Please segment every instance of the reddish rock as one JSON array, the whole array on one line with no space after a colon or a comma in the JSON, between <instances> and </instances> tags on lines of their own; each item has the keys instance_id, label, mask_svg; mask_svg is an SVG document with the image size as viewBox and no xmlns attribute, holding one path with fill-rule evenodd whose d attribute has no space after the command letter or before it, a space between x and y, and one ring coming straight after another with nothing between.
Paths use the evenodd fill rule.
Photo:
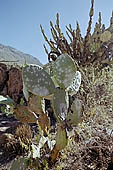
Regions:
<instances>
[{"instance_id":1,"label":"reddish rock","mask_svg":"<svg viewBox=\"0 0 113 170\"><path fill-rule=\"evenodd\" d=\"M7 66L5 64L1 63L0 64L0 91L2 91L6 83L8 77L7 70Z\"/></svg>"},{"instance_id":2,"label":"reddish rock","mask_svg":"<svg viewBox=\"0 0 113 170\"><path fill-rule=\"evenodd\" d=\"M9 70L9 74L8 87L8 93L9 97L11 97L17 104L19 102L20 98L21 98L23 93L22 89L23 89L22 79L22 75L21 70L20 70L17 68L12 68Z\"/></svg>"}]
</instances>

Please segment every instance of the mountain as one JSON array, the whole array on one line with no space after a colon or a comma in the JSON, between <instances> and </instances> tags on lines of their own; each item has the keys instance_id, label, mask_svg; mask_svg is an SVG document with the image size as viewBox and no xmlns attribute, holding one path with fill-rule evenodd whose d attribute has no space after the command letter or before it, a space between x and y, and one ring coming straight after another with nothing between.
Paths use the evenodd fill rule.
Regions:
<instances>
[{"instance_id":1,"label":"mountain","mask_svg":"<svg viewBox=\"0 0 113 170\"><path fill-rule=\"evenodd\" d=\"M29 54L24 53L20 51L19 51L16 49L12 47L0 44L0 62L2 61L3 63L7 63L11 65L12 64L23 65L24 63L31 64L36 64L42 66L42 65L38 59Z\"/></svg>"}]
</instances>

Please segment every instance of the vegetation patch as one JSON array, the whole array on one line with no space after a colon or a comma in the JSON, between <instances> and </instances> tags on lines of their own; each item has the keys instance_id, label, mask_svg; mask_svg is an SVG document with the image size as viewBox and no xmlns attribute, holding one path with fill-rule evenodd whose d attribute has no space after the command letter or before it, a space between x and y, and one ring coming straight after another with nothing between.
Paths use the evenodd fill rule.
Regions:
<instances>
[{"instance_id":1,"label":"vegetation patch","mask_svg":"<svg viewBox=\"0 0 113 170\"><path fill-rule=\"evenodd\" d=\"M110 166L113 166L112 157L113 136L112 132L113 128L113 29L113 12L110 21L110 26L106 29L104 25L101 21L101 13L99 13L99 19L95 25L94 32L91 33L92 20L94 11L94 0L92 0L89 15L89 19L87 31L84 37L81 36L79 22L74 30L70 24L66 27L67 31L66 32L68 39L66 39L60 28L59 19L59 15L58 13L55 26L50 20L52 38L49 41L41 25L41 31L45 40L49 46L50 52L44 44L44 46L48 59L48 63L42 67L38 65L26 64L21 67L12 67L10 68L6 65L1 63L0 66L0 88L0 97L1 111L7 114L13 114L19 122L21 124L16 127L14 132L10 134L4 133L0 136L0 145L4 151L10 151L10 157L9 161L13 160L10 164L11 169L22 167L24 169L45 169L59 170L64 169L83 170L100 170L109 169ZM16 158L10 158L14 154ZM3 162L1 166L3 170Z\"/></svg>"}]
</instances>

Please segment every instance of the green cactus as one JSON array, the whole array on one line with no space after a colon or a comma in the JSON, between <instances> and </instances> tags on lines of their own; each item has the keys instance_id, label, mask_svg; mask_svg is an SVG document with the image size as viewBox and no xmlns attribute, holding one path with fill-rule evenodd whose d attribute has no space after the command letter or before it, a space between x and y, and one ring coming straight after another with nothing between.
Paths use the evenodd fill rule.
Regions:
<instances>
[{"instance_id":1,"label":"green cactus","mask_svg":"<svg viewBox=\"0 0 113 170\"><path fill-rule=\"evenodd\" d=\"M53 110L59 125L58 126L56 137L56 143L52 151L51 156L51 160L54 162L60 150L64 149L67 144L68 138L67 139L66 125L73 126L80 122L81 118L81 106L79 101L77 100L74 101L71 106L71 111L69 111L69 95L72 94L70 95L76 94L76 93L79 89L81 82L81 76L80 72L76 71L77 69L75 64L71 58L68 54L62 54L53 62L46 65L42 68L39 67L35 65L26 65L23 69L23 89L26 100L27 99L28 103L28 107L26 109L24 105L24 111L22 115L21 116L25 115L27 113L26 117L27 116L29 120L29 122L36 121L37 121L41 129L47 134L46 131L49 127L49 119L42 106L42 100L44 101L45 98L51 100ZM31 114L27 111L31 111L33 113L38 113L39 117L35 119L34 115L32 115L32 119L30 119L29 115ZM18 108L18 109L16 113L16 116L18 111L23 111Z\"/></svg>"},{"instance_id":2,"label":"green cactus","mask_svg":"<svg viewBox=\"0 0 113 170\"><path fill-rule=\"evenodd\" d=\"M55 162L60 150L64 149L66 146L68 142L68 139L66 129L64 125L62 124L61 123L58 127L56 137L56 143L52 151L50 158L52 162Z\"/></svg>"},{"instance_id":3,"label":"green cactus","mask_svg":"<svg viewBox=\"0 0 113 170\"><path fill-rule=\"evenodd\" d=\"M68 91L71 96L77 93L81 84L81 73L78 71L76 71L75 76L72 80L70 84L67 88L66 91Z\"/></svg>"},{"instance_id":4,"label":"green cactus","mask_svg":"<svg viewBox=\"0 0 113 170\"><path fill-rule=\"evenodd\" d=\"M58 121L60 122L66 119L68 109L67 106L66 98L66 94L65 90L57 88L55 92L53 97L52 104L54 112L55 115Z\"/></svg>"},{"instance_id":5,"label":"green cactus","mask_svg":"<svg viewBox=\"0 0 113 170\"><path fill-rule=\"evenodd\" d=\"M77 70L76 66L71 57L67 54L63 54L59 56L54 63L53 68L53 74L57 82L61 88L66 89L70 84L75 75L76 70Z\"/></svg>"},{"instance_id":6,"label":"green cactus","mask_svg":"<svg viewBox=\"0 0 113 170\"><path fill-rule=\"evenodd\" d=\"M28 105L31 111L36 113L41 114L44 112L42 108L42 102L41 104L42 99L47 98L48 98L49 95L52 101L52 105L54 112L55 115L57 119L60 123L65 120L67 120L70 124L74 124L75 126L76 122L78 122L80 118L79 115L81 112L80 104L76 102L72 104L73 114L70 111L68 114L68 108L69 104L68 93L73 95L77 92L80 86L81 80L81 76L80 72L76 71L76 67L73 61L70 57L70 56L66 54L62 54L62 55L58 57L52 66L52 79L51 76L44 70L46 70L44 66L44 69L39 67L40 66L32 65L26 65L23 69L23 76L24 92L28 101ZM29 92L31 92L33 97L29 97ZM57 87L59 84L60 88L55 88L56 84L57 81ZM51 65L50 63L50 67L51 69ZM51 75L51 70L50 73Z\"/></svg>"},{"instance_id":7,"label":"green cactus","mask_svg":"<svg viewBox=\"0 0 113 170\"><path fill-rule=\"evenodd\" d=\"M54 62L54 66L52 63L52 69L53 73L52 78L50 76L45 70L35 65L26 65L23 69L23 81L25 92L31 92L32 94L32 98L27 95L28 101L28 105L30 109L31 110L36 113L40 114L44 112L42 108L42 105L41 100L44 98L48 98L49 95L52 101L52 105L54 112L55 115L59 123L67 119L69 122L69 118L67 118L67 113L68 117L73 116L73 124L75 123L76 125L76 118L79 119L76 114L71 115L71 113L68 113L68 109L69 104L68 93L71 94L75 94L78 90L80 86L81 80L81 76L80 72L76 71L76 69L75 65L73 61L67 54L63 54ZM60 86L59 88L55 88L56 84L57 81ZM63 77L61 81L60 76ZM78 109L78 107L74 109ZM64 87L64 89L61 88Z\"/></svg>"},{"instance_id":8,"label":"green cactus","mask_svg":"<svg viewBox=\"0 0 113 170\"><path fill-rule=\"evenodd\" d=\"M30 92L35 95L42 96L40 97L49 96L54 93L55 87L55 86L51 78L48 73L38 66L36 65L26 65L23 69L23 80L24 84L29 92Z\"/></svg>"},{"instance_id":9,"label":"green cactus","mask_svg":"<svg viewBox=\"0 0 113 170\"><path fill-rule=\"evenodd\" d=\"M56 148L59 150L61 150L65 148L67 144L68 141L67 134L65 127L64 128L61 124L60 126L58 126L56 137Z\"/></svg>"},{"instance_id":10,"label":"green cactus","mask_svg":"<svg viewBox=\"0 0 113 170\"><path fill-rule=\"evenodd\" d=\"M82 119L81 120L82 116L82 106L80 100L76 98L73 102L71 106L70 111L68 113L66 120L68 125L71 126L75 126L79 124L77 123L80 123Z\"/></svg>"}]
</instances>

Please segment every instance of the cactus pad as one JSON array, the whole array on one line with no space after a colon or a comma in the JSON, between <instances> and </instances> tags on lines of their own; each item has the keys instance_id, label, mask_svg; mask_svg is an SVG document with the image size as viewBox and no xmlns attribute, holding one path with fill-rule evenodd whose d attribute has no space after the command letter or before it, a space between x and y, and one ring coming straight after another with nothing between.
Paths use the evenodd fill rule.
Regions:
<instances>
[{"instance_id":1,"label":"cactus pad","mask_svg":"<svg viewBox=\"0 0 113 170\"><path fill-rule=\"evenodd\" d=\"M57 130L56 139L56 146L57 150L61 150L65 148L67 144L67 142L68 142L66 129L62 126L59 126Z\"/></svg>"},{"instance_id":2,"label":"cactus pad","mask_svg":"<svg viewBox=\"0 0 113 170\"><path fill-rule=\"evenodd\" d=\"M29 92L27 90L26 86L24 85L24 81L23 83L23 93L26 100L27 102L29 99Z\"/></svg>"},{"instance_id":3,"label":"cactus pad","mask_svg":"<svg viewBox=\"0 0 113 170\"><path fill-rule=\"evenodd\" d=\"M54 91L55 87L53 82L51 78L48 73L36 65L26 65L23 69L23 77L24 85L26 86L27 90L33 94L44 97L44 96L48 96L54 93Z\"/></svg>"},{"instance_id":4,"label":"cactus pad","mask_svg":"<svg viewBox=\"0 0 113 170\"><path fill-rule=\"evenodd\" d=\"M52 103L54 112L57 119L61 121L66 119L67 113L67 109L68 111L67 107L66 96L66 92L63 90L58 88L57 90L56 88L56 90L53 97Z\"/></svg>"},{"instance_id":5,"label":"cactus pad","mask_svg":"<svg viewBox=\"0 0 113 170\"><path fill-rule=\"evenodd\" d=\"M69 93L71 96L77 93L81 84L81 73L78 71L76 71L75 76L72 81L70 85L71 86L67 86L69 87L65 90L69 91Z\"/></svg>"},{"instance_id":6,"label":"cactus pad","mask_svg":"<svg viewBox=\"0 0 113 170\"><path fill-rule=\"evenodd\" d=\"M63 125L62 123L60 126L58 126L56 137L56 143L52 151L50 158L52 162L55 162L59 154L59 151L65 148L68 142L68 139L66 130L64 126Z\"/></svg>"},{"instance_id":7,"label":"cactus pad","mask_svg":"<svg viewBox=\"0 0 113 170\"><path fill-rule=\"evenodd\" d=\"M75 75L76 70L76 66L73 61L71 57L67 54L63 54L59 56L54 63L53 68L53 73L55 77L55 78L57 81L60 87L65 89L66 88L70 85L71 82Z\"/></svg>"},{"instance_id":8,"label":"cactus pad","mask_svg":"<svg viewBox=\"0 0 113 170\"><path fill-rule=\"evenodd\" d=\"M82 106L80 100L76 98L73 102L71 106L70 111L69 111L66 119L68 124L74 126L75 126L79 123L81 122L82 118L81 119L82 115Z\"/></svg>"}]
</instances>

